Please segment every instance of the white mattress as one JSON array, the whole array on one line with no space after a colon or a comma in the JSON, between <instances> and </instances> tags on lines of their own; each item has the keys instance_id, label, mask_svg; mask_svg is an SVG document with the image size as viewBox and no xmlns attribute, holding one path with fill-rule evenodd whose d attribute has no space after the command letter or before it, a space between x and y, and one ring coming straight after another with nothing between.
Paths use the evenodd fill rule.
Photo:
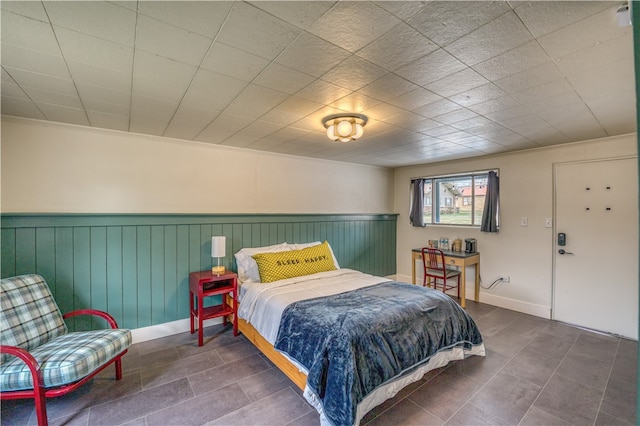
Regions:
<instances>
[{"instance_id":1,"label":"white mattress","mask_svg":"<svg viewBox=\"0 0 640 426\"><path fill-rule=\"evenodd\" d=\"M276 339L283 311L290 304L297 301L341 293L389 281L385 278L374 276L350 269L344 268L336 270L267 283L245 283L241 285L239 317L251 324L267 341L273 345Z\"/></svg>"}]
</instances>

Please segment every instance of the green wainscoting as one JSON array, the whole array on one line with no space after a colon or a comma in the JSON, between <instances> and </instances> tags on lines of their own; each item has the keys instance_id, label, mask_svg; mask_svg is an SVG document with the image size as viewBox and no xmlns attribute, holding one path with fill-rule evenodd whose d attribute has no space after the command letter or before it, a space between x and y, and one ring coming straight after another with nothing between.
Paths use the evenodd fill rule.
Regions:
<instances>
[{"instance_id":1,"label":"green wainscoting","mask_svg":"<svg viewBox=\"0 0 640 426\"><path fill-rule=\"evenodd\" d=\"M188 318L188 272L210 269L213 263L211 256L211 235L227 236L226 257L220 261L229 269L236 270L233 253L244 247L263 246L282 242L301 243L328 239L341 266L383 276L396 274L396 215L181 215L25 214L1 214L1 277L38 272L47 280L62 311L91 307L107 311L114 316L121 326L133 329ZM77 330L98 326L81 317L68 325Z\"/></svg>"}]
</instances>

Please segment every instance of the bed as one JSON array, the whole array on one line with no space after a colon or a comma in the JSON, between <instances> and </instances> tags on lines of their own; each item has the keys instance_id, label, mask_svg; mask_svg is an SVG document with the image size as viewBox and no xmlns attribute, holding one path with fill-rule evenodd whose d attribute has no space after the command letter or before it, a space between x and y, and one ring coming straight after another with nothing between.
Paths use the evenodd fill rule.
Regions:
<instances>
[{"instance_id":1,"label":"bed","mask_svg":"<svg viewBox=\"0 0 640 426\"><path fill-rule=\"evenodd\" d=\"M363 416L374 407L394 396L407 385L421 379L426 372L472 355L484 356L485 352L482 337L471 317L448 296L438 291L374 276L339 266L328 243L315 242L307 244L281 244L265 247L244 249L236 253L239 281L239 330L302 390L305 398L320 414L321 423L325 425L358 425Z\"/></svg>"}]
</instances>

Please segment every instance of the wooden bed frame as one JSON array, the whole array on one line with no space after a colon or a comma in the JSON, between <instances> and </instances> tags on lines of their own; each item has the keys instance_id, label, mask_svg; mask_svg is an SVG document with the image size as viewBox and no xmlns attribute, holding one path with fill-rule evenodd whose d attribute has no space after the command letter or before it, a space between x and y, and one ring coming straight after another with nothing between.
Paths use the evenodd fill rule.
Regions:
<instances>
[{"instance_id":1,"label":"wooden bed frame","mask_svg":"<svg viewBox=\"0 0 640 426\"><path fill-rule=\"evenodd\" d=\"M242 319L238 318L238 330L257 348L287 376L291 380L303 391L306 387L307 375L299 370L296 366L283 355L274 348L253 326ZM231 305L233 299L227 294L227 304Z\"/></svg>"}]
</instances>

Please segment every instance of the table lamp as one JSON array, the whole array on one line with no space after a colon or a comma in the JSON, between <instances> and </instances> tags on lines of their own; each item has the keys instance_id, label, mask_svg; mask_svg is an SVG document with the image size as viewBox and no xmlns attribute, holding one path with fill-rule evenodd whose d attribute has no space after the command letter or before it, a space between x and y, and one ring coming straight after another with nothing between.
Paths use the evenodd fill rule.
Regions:
<instances>
[{"instance_id":1,"label":"table lamp","mask_svg":"<svg viewBox=\"0 0 640 426\"><path fill-rule=\"evenodd\" d=\"M217 258L217 266L212 266L212 273L219 275L225 273L225 267L220 265L220 258L225 258L226 242L226 236L213 236L211 242L212 246L211 253L212 258Z\"/></svg>"}]
</instances>

